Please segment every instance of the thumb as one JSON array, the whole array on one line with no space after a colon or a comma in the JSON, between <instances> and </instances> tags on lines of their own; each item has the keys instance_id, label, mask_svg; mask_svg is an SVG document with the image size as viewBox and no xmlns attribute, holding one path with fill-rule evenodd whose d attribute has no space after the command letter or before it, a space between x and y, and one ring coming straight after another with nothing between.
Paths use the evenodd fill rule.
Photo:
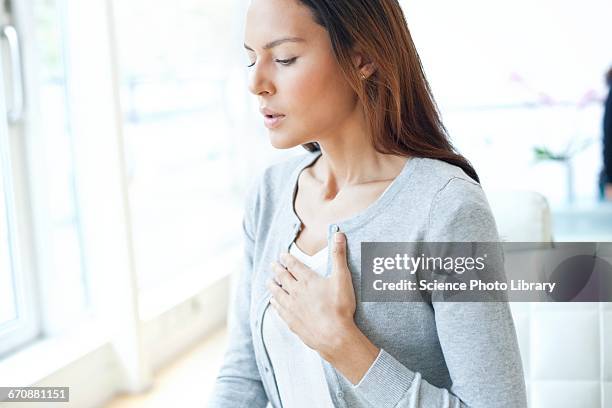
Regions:
<instances>
[{"instance_id":1,"label":"thumb","mask_svg":"<svg viewBox=\"0 0 612 408\"><path fill-rule=\"evenodd\" d=\"M333 265L333 274L341 276L348 274L349 272L346 256L347 256L346 247L346 237L344 233L340 232L336 232L334 236Z\"/></svg>"}]
</instances>

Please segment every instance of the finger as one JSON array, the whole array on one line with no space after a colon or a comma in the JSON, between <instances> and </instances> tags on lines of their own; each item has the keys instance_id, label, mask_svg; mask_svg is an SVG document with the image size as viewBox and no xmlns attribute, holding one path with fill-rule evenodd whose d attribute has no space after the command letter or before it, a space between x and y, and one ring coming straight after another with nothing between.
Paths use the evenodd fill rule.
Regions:
<instances>
[{"instance_id":1,"label":"finger","mask_svg":"<svg viewBox=\"0 0 612 408\"><path fill-rule=\"evenodd\" d=\"M279 286L289 293L295 290L295 285L297 282L292 274L288 270L278 263L273 261L271 264L275 279Z\"/></svg>"},{"instance_id":2,"label":"finger","mask_svg":"<svg viewBox=\"0 0 612 408\"><path fill-rule=\"evenodd\" d=\"M294 276L295 280L300 281L309 278L314 272L304 264L292 255L286 252L282 252L280 256L281 261L289 272Z\"/></svg>"},{"instance_id":3,"label":"finger","mask_svg":"<svg viewBox=\"0 0 612 408\"><path fill-rule=\"evenodd\" d=\"M346 237L344 233L340 232L336 232L334 236L333 265L332 275L335 275L341 277L346 277L347 274L350 274L346 258L347 254L346 247Z\"/></svg>"},{"instance_id":4,"label":"finger","mask_svg":"<svg viewBox=\"0 0 612 408\"><path fill-rule=\"evenodd\" d=\"M270 303L277 313L286 324L291 331L294 331L294 318L290 311L281 305L275 297L270 298Z\"/></svg>"},{"instance_id":5,"label":"finger","mask_svg":"<svg viewBox=\"0 0 612 408\"><path fill-rule=\"evenodd\" d=\"M279 286L277 282L273 279L269 279L266 285L271 294L282 301L284 301L285 297L289 297L289 293Z\"/></svg>"}]
</instances>

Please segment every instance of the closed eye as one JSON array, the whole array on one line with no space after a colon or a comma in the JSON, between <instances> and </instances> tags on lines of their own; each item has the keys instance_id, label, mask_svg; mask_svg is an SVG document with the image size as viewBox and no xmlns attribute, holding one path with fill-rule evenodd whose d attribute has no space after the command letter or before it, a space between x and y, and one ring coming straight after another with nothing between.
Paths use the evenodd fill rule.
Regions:
<instances>
[{"instance_id":1,"label":"closed eye","mask_svg":"<svg viewBox=\"0 0 612 408\"><path fill-rule=\"evenodd\" d=\"M282 64L283 65L290 65L298 58L296 57L293 58L285 60L278 60L277 58L276 62L278 62Z\"/></svg>"},{"instance_id":2,"label":"closed eye","mask_svg":"<svg viewBox=\"0 0 612 408\"><path fill-rule=\"evenodd\" d=\"M297 59L297 57L295 57L290 59L284 60L279 60L281 59L274 60L277 62L285 66L288 66L294 63ZM249 68L254 66L255 64L255 62L251 63L253 64L246 66Z\"/></svg>"}]
</instances>

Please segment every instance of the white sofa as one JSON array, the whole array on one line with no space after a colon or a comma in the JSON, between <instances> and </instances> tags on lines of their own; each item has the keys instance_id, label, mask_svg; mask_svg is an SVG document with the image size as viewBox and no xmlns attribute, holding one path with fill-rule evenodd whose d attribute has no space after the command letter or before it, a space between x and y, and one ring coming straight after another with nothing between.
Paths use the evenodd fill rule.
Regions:
<instances>
[{"instance_id":1,"label":"white sofa","mask_svg":"<svg viewBox=\"0 0 612 408\"><path fill-rule=\"evenodd\" d=\"M612 408L612 303L526 303L512 302L511 306L522 356L527 386L530 408ZM551 212L545 198L538 193L525 191L486 191L487 197L496 221L502 241L516 242L553 241Z\"/></svg>"},{"instance_id":2,"label":"white sofa","mask_svg":"<svg viewBox=\"0 0 612 408\"><path fill-rule=\"evenodd\" d=\"M515 190L513 191L503 190L505 191L485 191L498 227L499 236L502 241L517 242L550 242L552 239L552 231L551 212L549 206L545 197L535 192Z\"/></svg>"}]
</instances>

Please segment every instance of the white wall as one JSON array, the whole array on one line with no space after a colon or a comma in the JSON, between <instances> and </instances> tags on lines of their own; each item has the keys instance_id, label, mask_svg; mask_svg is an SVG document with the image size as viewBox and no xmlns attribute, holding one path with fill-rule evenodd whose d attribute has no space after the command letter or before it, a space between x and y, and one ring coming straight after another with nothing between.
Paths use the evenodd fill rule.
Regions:
<instances>
[{"instance_id":1,"label":"white wall","mask_svg":"<svg viewBox=\"0 0 612 408\"><path fill-rule=\"evenodd\" d=\"M401 1L414 40L445 122L456 145L475 165L485 186L500 186L529 188L541 191L553 205L562 203L566 196L564 167L555 164L531 166L531 148L538 143L559 150L571 140L593 139L593 144L575 158L576 195L583 200L592 200L596 193L597 174L601 166L602 102L606 89L603 75L612 63L610 50L612 3L604 0L577 2L544 0L538 1L489 2L481 0L429 2L423 0Z\"/></svg>"}]
</instances>

